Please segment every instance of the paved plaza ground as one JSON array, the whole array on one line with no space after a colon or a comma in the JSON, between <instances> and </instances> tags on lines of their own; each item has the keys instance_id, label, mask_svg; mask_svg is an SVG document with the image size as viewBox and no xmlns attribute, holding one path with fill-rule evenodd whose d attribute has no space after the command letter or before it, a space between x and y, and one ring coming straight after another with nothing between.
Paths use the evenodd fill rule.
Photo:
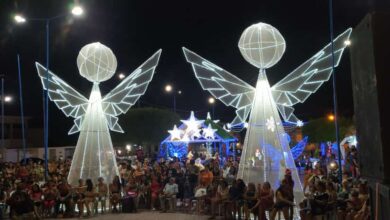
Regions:
<instances>
[{"instance_id":1,"label":"paved plaza ground","mask_svg":"<svg viewBox=\"0 0 390 220\"><path fill-rule=\"evenodd\" d=\"M92 219L103 220L125 220L129 219L140 220L194 220L204 220L208 219L209 216L203 215L185 214L181 213L161 213L157 211L141 211L138 213L128 213L108 214L98 215L93 217L83 218L84 219L89 219L94 220ZM72 218L75 219L81 219L79 218Z\"/></svg>"}]
</instances>

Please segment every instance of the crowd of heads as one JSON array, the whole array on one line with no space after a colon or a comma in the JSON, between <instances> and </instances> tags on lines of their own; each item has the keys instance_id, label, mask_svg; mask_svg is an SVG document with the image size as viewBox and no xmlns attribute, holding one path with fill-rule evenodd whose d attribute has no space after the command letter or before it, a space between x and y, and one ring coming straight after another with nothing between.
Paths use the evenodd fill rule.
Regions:
<instances>
[{"instance_id":1,"label":"crowd of heads","mask_svg":"<svg viewBox=\"0 0 390 220\"><path fill-rule=\"evenodd\" d=\"M69 185L66 178L71 164L71 160L51 161L48 165L48 175L45 179L45 170L42 163L30 161L26 164L14 163L1 163L1 179L0 184L2 209L9 207L9 215L14 216L58 217L90 216L102 213L113 212L136 212L140 209L157 210L164 212L178 210L207 214L214 218L218 214L231 219L241 216L246 220L255 215L258 219L275 218L279 212L286 219L298 216L305 218L332 212L347 219L366 218L369 212L367 183L359 178L356 150L347 155L343 168L343 177L341 183L334 173L339 168L328 165L333 163L334 157L326 158L316 164L306 163L303 180L305 199L301 201L295 201L293 190L295 184L291 176L291 172L288 168L279 186L273 189L270 183L248 183L236 178L238 167L238 162L231 159L222 164L218 158L212 158L200 164L196 163L194 159L155 160L150 158L140 158L133 160L124 160L118 161L119 174L111 181L106 181L102 176L89 179L80 179L78 185ZM216 212L223 209L223 213Z\"/></svg>"}]
</instances>

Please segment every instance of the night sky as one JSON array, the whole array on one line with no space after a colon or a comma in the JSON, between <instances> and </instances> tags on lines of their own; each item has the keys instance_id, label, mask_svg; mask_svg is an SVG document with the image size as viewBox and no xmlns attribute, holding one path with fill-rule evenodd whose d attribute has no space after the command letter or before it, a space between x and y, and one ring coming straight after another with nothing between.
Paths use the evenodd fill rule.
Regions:
<instances>
[{"instance_id":1,"label":"night sky","mask_svg":"<svg viewBox=\"0 0 390 220\"><path fill-rule=\"evenodd\" d=\"M76 58L81 47L92 42L99 41L112 49L118 60L118 72L129 74L160 48L164 49L154 78L145 94L140 100L140 107L150 107L173 108L173 97L163 92L164 85L169 83L182 92L182 96L177 96L177 110L182 117L187 117L190 110L198 111L199 116L204 117L207 111L212 111L206 100L211 94L202 90L189 64L185 61L181 48L185 46L254 86L259 71L244 60L238 49L237 44L241 34L246 27L258 22L268 23L276 27L285 38L287 45L286 52L278 64L266 71L271 86L313 55L329 42L329 27L328 0L318 0L283 1L279 0L258 1L223 1L217 0L199 1L163 1L92 0L80 2L86 12L82 18L74 18L70 15L52 22L50 26L50 69L88 98L92 87L91 83L79 75L76 63ZM29 18L38 18L51 17L68 12L73 1L48 0L32 1L21 1L1 0L0 5L0 50L1 74L5 74L5 92L14 96L14 103L6 105L6 115L19 115L17 69L16 55L19 53L21 57L25 114L34 118L33 126L42 127L42 87L34 65L35 60L45 65L45 30L43 22L30 21L20 26L13 23L12 13L19 12ZM335 37L347 28L356 26L368 11L368 4L352 0L334 1L334 28ZM304 121L327 114L333 110L331 82L327 82L303 104L296 104L295 114ZM349 53L348 48L344 53L340 66L336 69L340 115L353 116L352 91L351 87ZM55 127L57 132L67 133L73 122L51 103L50 108L50 124L51 130ZM234 109L216 101L215 115L224 121L231 121L234 116ZM102 96L119 83L117 76L101 84Z\"/></svg>"}]
</instances>

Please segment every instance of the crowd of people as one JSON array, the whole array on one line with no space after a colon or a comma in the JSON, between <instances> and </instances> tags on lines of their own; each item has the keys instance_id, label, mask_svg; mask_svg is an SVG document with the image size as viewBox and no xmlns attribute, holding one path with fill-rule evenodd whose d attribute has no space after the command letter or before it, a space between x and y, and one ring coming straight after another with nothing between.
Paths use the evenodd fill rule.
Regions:
<instances>
[{"instance_id":1,"label":"crowd of people","mask_svg":"<svg viewBox=\"0 0 390 220\"><path fill-rule=\"evenodd\" d=\"M287 168L283 179L278 187L273 189L270 183L247 183L240 179L236 179L238 167L238 162L231 159L221 166L219 158L210 159L204 164L196 164L194 159L181 160L177 158L170 160L153 160L146 158L139 158L133 161L119 161L119 175L109 182L100 177L93 179L80 179L77 186L68 185L66 178L70 167L70 160L50 161L48 168L48 177L45 182L43 164L30 161L24 164L10 162L1 164L0 175L0 188L1 220L7 216L16 219L26 219L52 217L83 217L112 212L136 212L141 209L165 212L181 211L209 215L211 220L221 215L226 219L277 219L282 216L286 219L291 219L295 216L299 216L303 219L312 219L318 216L336 219L368 219L369 209L367 183L358 177L358 171L351 169L346 161L343 171L343 178L341 182L331 173L337 170L337 166L328 166L333 163L332 158L328 158L328 163L306 164L303 178L305 199L301 201L295 201L293 192L294 182L291 176L291 171ZM354 149L347 153L352 154L351 161L358 151Z\"/></svg>"}]
</instances>

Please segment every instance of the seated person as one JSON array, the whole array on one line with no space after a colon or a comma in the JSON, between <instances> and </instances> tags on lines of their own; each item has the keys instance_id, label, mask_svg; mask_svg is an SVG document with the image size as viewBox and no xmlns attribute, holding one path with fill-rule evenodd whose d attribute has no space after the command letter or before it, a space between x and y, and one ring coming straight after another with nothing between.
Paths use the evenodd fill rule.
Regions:
<instances>
[{"instance_id":1,"label":"seated person","mask_svg":"<svg viewBox=\"0 0 390 220\"><path fill-rule=\"evenodd\" d=\"M169 202L170 208L172 211L175 206L176 199L176 195L178 192L178 186L175 182L175 180L172 176L169 180L169 181L165 186L163 190L160 195L160 201L161 211L166 213L165 200L168 200Z\"/></svg>"}]
</instances>

